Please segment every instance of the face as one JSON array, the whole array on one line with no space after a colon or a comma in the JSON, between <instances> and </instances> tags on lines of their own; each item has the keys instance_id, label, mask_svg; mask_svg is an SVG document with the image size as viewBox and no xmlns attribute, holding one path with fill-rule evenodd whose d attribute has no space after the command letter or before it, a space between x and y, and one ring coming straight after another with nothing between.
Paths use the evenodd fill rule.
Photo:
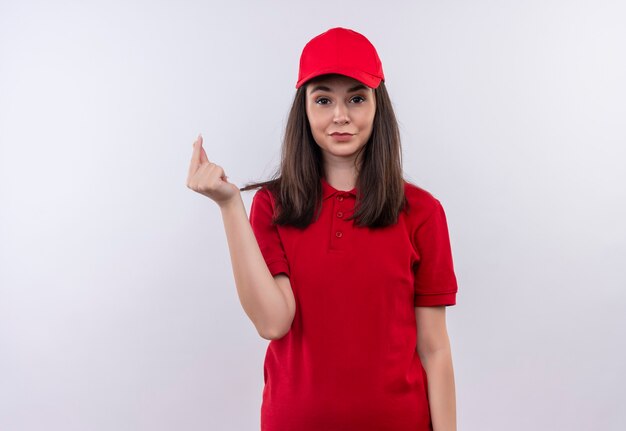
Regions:
<instances>
[{"instance_id":1,"label":"face","mask_svg":"<svg viewBox=\"0 0 626 431\"><path fill-rule=\"evenodd\" d=\"M306 95L306 111L313 137L322 151L325 162L333 162L346 160L354 162L359 152L371 136L376 108L374 93L373 89L352 78L341 75L329 75L313 80L307 84ZM346 134L342 136L337 134Z\"/></svg>"}]
</instances>

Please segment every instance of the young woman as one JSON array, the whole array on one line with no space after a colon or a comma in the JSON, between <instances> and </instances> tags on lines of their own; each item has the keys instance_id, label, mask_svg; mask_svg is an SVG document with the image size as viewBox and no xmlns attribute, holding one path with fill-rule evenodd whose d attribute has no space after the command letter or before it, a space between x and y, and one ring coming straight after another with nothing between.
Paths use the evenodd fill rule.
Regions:
<instances>
[{"instance_id":1,"label":"young woman","mask_svg":"<svg viewBox=\"0 0 626 431\"><path fill-rule=\"evenodd\" d=\"M194 144L187 186L215 201L221 209L239 298L243 308L263 338L270 340L265 359L261 427L262 431L331 431L336 430L447 431L456 429L455 392L452 359L445 318L445 307L456 304L457 287L445 214L441 202L425 190L404 180L402 173L400 134L385 84L382 64L374 47L364 35L339 26L317 36L307 43L301 54L297 89L287 124L280 167L271 180L239 188L228 181L223 168L207 159L200 135ZM248 220L240 192L256 188Z\"/></svg>"}]
</instances>

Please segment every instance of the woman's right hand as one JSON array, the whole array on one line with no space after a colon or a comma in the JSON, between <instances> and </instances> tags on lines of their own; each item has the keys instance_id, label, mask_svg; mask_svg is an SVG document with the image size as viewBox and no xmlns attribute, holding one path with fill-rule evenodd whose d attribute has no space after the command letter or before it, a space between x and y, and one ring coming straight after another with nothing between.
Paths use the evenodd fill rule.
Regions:
<instances>
[{"instance_id":1,"label":"woman's right hand","mask_svg":"<svg viewBox=\"0 0 626 431\"><path fill-rule=\"evenodd\" d=\"M187 179L187 187L212 199L221 207L229 203L239 195L240 191L236 185L227 181L227 177L222 167L209 161L205 151L202 147L203 140L201 135L197 135L199 136L193 144L193 151Z\"/></svg>"}]
</instances>

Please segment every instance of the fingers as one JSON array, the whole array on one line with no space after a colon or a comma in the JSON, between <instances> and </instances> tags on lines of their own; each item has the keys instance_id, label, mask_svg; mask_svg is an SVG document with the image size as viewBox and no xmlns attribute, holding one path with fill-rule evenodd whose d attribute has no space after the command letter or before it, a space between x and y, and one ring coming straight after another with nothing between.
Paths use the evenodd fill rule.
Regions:
<instances>
[{"instance_id":1,"label":"fingers","mask_svg":"<svg viewBox=\"0 0 626 431\"><path fill-rule=\"evenodd\" d=\"M217 174L217 177L226 182L228 182L223 168L215 163L210 162L204 149L202 146L203 139L200 133L193 144L193 149L186 186L198 191L198 179L212 177ZM213 171L217 168L217 172Z\"/></svg>"},{"instance_id":2,"label":"fingers","mask_svg":"<svg viewBox=\"0 0 626 431\"><path fill-rule=\"evenodd\" d=\"M203 147L201 147L200 160L201 163L209 163L209 160Z\"/></svg>"},{"instance_id":3,"label":"fingers","mask_svg":"<svg viewBox=\"0 0 626 431\"><path fill-rule=\"evenodd\" d=\"M203 147L202 146L203 142L203 138L200 133L194 145L194 150L199 148L199 159L200 163L209 163L209 160Z\"/></svg>"},{"instance_id":4,"label":"fingers","mask_svg":"<svg viewBox=\"0 0 626 431\"><path fill-rule=\"evenodd\" d=\"M188 172L188 176L187 183L198 169L203 162L208 162L208 158L202 147L202 143L203 139L200 133L193 144L193 148L192 155Z\"/></svg>"}]
</instances>

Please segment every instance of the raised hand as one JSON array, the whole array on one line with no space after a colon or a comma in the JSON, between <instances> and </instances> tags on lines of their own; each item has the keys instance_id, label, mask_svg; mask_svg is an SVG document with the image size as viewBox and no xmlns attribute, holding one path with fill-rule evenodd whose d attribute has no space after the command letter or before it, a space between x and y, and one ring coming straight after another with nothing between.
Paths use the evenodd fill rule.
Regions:
<instances>
[{"instance_id":1,"label":"raised hand","mask_svg":"<svg viewBox=\"0 0 626 431\"><path fill-rule=\"evenodd\" d=\"M239 188L235 184L228 182L223 168L215 163L210 162L202 145L203 141L202 136L198 134L198 138L193 142L193 151L187 179L187 187L212 199L221 207L237 197L240 192Z\"/></svg>"}]
</instances>

